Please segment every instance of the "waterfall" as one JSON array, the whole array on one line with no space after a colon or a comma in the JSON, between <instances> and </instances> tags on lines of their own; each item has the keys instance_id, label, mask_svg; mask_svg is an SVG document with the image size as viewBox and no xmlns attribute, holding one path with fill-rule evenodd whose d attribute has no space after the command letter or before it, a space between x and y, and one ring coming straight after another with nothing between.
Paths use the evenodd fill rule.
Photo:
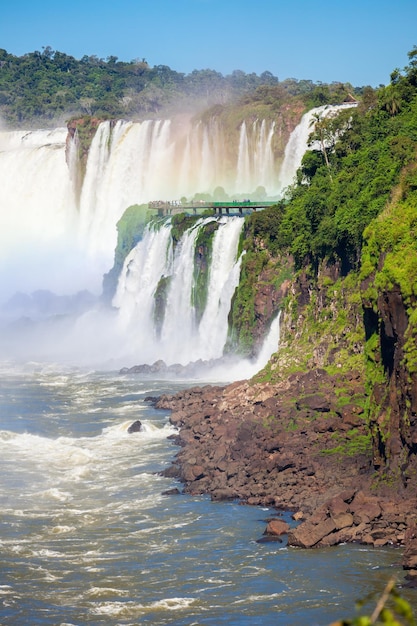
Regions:
<instances>
[{"instance_id":1,"label":"waterfall","mask_svg":"<svg viewBox=\"0 0 417 626\"><path fill-rule=\"evenodd\" d=\"M277 316L273 319L258 356L253 360L246 359L242 360L223 363L220 361L213 366L210 371L211 380L217 381L220 380L232 381L241 379L250 378L260 371L264 367L266 366L272 354L278 352L280 337L280 327L281 311Z\"/></svg>"},{"instance_id":2,"label":"waterfall","mask_svg":"<svg viewBox=\"0 0 417 626\"><path fill-rule=\"evenodd\" d=\"M275 131L275 123L273 122L268 126L266 121L254 120L249 132L245 121L241 124L239 136L239 143L237 159L237 172L235 193L249 193L255 191L258 186L263 186L270 196L279 196L278 178L275 167L272 147L272 143Z\"/></svg>"},{"instance_id":3,"label":"waterfall","mask_svg":"<svg viewBox=\"0 0 417 626\"><path fill-rule=\"evenodd\" d=\"M62 280L68 265L68 240L75 237L78 216L75 201L74 186L66 159L67 128L61 128L50 131L28 131L0 132L0 276L1 296L10 295L18 289L28 291L42 287L45 276L49 275L48 287L60 291ZM66 287L71 287L75 282L68 273Z\"/></svg>"},{"instance_id":4,"label":"waterfall","mask_svg":"<svg viewBox=\"0 0 417 626\"><path fill-rule=\"evenodd\" d=\"M233 294L239 282L241 258L236 258L239 239L243 224L243 219L237 218L224 218L219 221L220 227L216 232L213 240L212 261L210 266L208 296L204 313L200 322L198 340L198 351L203 359L217 358L222 356L224 346L226 342L228 329L227 319Z\"/></svg>"},{"instance_id":5,"label":"waterfall","mask_svg":"<svg viewBox=\"0 0 417 626\"><path fill-rule=\"evenodd\" d=\"M103 122L98 128L90 149L80 204L80 229L82 240L93 256L106 255L109 264L108 254L113 252L116 242L116 234L115 225L127 207L133 204L142 204L161 196L170 198L175 176L173 145L170 136L170 120L153 122L147 121L140 123L118 122L112 130L109 122Z\"/></svg>"},{"instance_id":6,"label":"waterfall","mask_svg":"<svg viewBox=\"0 0 417 626\"><path fill-rule=\"evenodd\" d=\"M280 323L281 313L280 311L271 324L270 329L264 341L262 348L257 357L254 369L255 372L258 371L266 365L271 355L277 351L280 339Z\"/></svg>"},{"instance_id":7,"label":"waterfall","mask_svg":"<svg viewBox=\"0 0 417 626\"><path fill-rule=\"evenodd\" d=\"M152 312L154 295L161 277L167 275L171 272L172 258L172 248L171 229L169 224L164 224L159 230L152 226L148 226L141 241L129 254L125 260L123 269L120 275L116 293L113 300L113 305L120 310L119 323L126 327L133 325L141 327L141 332L146 330L146 334L153 334Z\"/></svg>"},{"instance_id":8,"label":"waterfall","mask_svg":"<svg viewBox=\"0 0 417 626\"><path fill-rule=\"evenodd\" d=\"M285 149L284 158L279 175L281 188L285 189L294 182L294 177L297 170L301 164L302 158L308 147L308 139L313 130L311 123L315 115L321 113L327 107L317 107L304 114L300 122L291 135Z\"/></svg>"},{"instance_id":9,"label":"waterfall","mask_svg":"<svg viewBox=\"0 0 417 626\"><path fill-rule=\"evenodd\" d=\"M200 121L187 127L184 131L174 125L172 129L172 133L175 143L175 162L170 166L177 169L176 182L170 197L175 198L180 196L191 197L196 193L207 193L212 194L216 187L221 186L231 191L231 181L229 177L224 135L216 120L212 119L205 123Z\"/></svg>"},{"instance_id":10,"label":"waterfall","mask_svg":"<svg viewBox=\"0 0 417 626\"><path fill-rule=\"evenodd\" d=\"M305 150L309 119L304 119L292 136L279 182L278 169L272 146L276 130L274 122L263 120L243 121L235 137L226 133L219 120L214 118L193 123L183 118L159 120L103 122L99 124L89 150L83 182L79 178L77 133L71 140L65 127L52 130L0 132L0 249L2 297L10 296L13 291L46 288L63 294L69 289L89 289L99 294L103 274L111 267L117 239L116 224L127 207L156 200L178 200L183 196L191 198L197 193L212 193L221 186L230 197L241 194L249 195L262 185L269 197L279 197L280 187L291 180ZM31 259L31 273L26 270L28 255ZM58 254L60 259L58 269L56 259Z\"/></svg>"},{"instance_id":11,"label":"waterfall","mask_svg":"<svg viewBox=\"0 0 417 626\"><path fill-rule=\"evenodd\" d=\"M251 174L249 150L248 140L246 127L246 123L244 121L241 126L240 131L237 166L237 175L236 186L238 190L246 191L251 183Z\"/></svg>"},{"instance_id":12,"label":"waterfall","mask_svg":"<svg viewBox=\"0 0 417 626\"><path fill-rule=\"evenodd\" d=\"M221 358L228 333L228 315L233 294L239 281L240 259L236 258L239 238L243 224L243 218L219 218L219 226L213 236L206 305L199 325L192 304L192 292L194 284L194 265L196 241L199 233L213 218L200 219L184 233L173 252L170 234L171 226L169 221L162 226L148 225L143 238L126 258L113 302L118 311L118 325L122 335L129 336L129 343L133 350L132 358L137 362L152 362L161 358L168 364L179 363L183 364L200 359L207 360ZM155 327L155 295L161 278L169 279L167 289L163 324L158 337Z\"/></svg>"},{"instance_id":13,"label":"waterfall","mask_svg":"<svg viewBox=\"0 0 417 626\"><path fill-rule=\"evenodd\" d=\"M66 128L51 130L0 132L0 299L5 302L19 290L27 294L42 290L39 298L26 305L24 297L16 299L15 313L39 321L59 310L62 320L55 319L55 334L34 336L22 335L22 346L34 345L43 354L54 354L57 349L79 362L93 357L117 361L127 358L133 363L149 363L162 358L168 364L217 359L223 354L228 332L228 316L234 291L239 281L241 259L236 257L243 218L216 218L217 226L211 240L211 253L204 282L204 299L198 301L198 311L194 310L196 286L196 247L199 235L213 217L201 219L186 231L174 248L170 222L149 225L138 245L127 255L110 311L89 310L70 327L63 317L66 311L63 299L57 306L36 311L36 301L43 306L48 300L47 289L62 297L86 289L100 296L103 275L112 267L117 239L116 225L128 206L152 201L191 198L198 193L214 194L217 187L223 187L227 195L249 195L262 185L268 196L279 197L281 188L291 181L305 151L311 116L317 109L303 119L291 137L280 176L274 149L276 126L272 120L242 121L234 136L215 118L194 123L186 119L100 122L91 144L82 181L78 136L70 137ZM91 307L91 299L81 297L76 301L85 304ZM7 320L12 318L13 307L8 307ZM75 305L66 312L72 316Z\"/></svg>"},{"instance_id":14,"label":"waterfall","mask_svg":"<svg viewBox=\"0 0 417 626\"><path fill-rule=\"evenodd\" d=\"M257 184L265 187L266 188L270 185L270 181L274 179L274 158L272 148L272 141L275 130L275 123L272 123L268 132L266 126L266 121L262 120L259 131L257 144L254 153L254 180Z\"/></svg>"},{"instance_id":15,"label":"waterfall","mask_svg":"<svg viewBox=\"0 0 417 626\"><path fill-rule=\"evenodd\" d=\"M194 259L195 244L199 229L204 221L200 219L195 226L186 231L177 246L173 261L170 287L168 292L163 326L161 332L161 346L166 359L169 363L176 362L186 362L192 360L193 345L193 339L195 335L195 328L194 323L195 319L194 310L192 306L192 298Z\"/></svg>"},{"instance_id":16,"label":"waterfall","mask_svg":"<svg viewBox=\"0 0 417 626\"><path fill-rule=\"evenodd\" d=\"M65 158L67 130L62 128L51 131L43 131L0 133L0 169L1 177L0 194L1 244L7 248L13 244L10 240L10 232L18 232L20 242L24 243L35 235L41 242L45 243L58 237L74 226L75 210L74 203L75 199L71 182L69 169Z\"/></svg>"}]
</instances>

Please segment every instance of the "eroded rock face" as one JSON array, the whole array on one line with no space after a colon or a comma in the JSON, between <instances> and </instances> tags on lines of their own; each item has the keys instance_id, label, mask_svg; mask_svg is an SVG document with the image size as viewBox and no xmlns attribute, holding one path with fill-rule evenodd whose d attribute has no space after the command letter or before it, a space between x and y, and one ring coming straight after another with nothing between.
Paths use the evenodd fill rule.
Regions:
<instances>
[{"instance_id":1,"label":"eroded rock face","mask_svg":"<svg viewBox=\"0 0 417 626\"><path fill-rule=\"evenodd\" d=\"M417 524L411 524L408 528L405 534L405 549L403 555L402 564L404 569L407 570L407 578L417 583Z\"/></svg>"},{"instance_id":2,"label":"eroded rock face","mask_svg":"<svg viewBox=\"0 0 417 626\"><path fill-rule=\"evenodd\" d=\"M390 291L381 292L377 299L377 313L365 305L365 322L368 334L377 333L379 338L378 345L372 357L384 373L384 380L374 382L371 397L371 406L375 407L371 413L371 428L374 439L374 464L382 473L390 475L397 480L399 486L407 487L417 467L417 373L408 371L405 360L405 343L412 340L408 309L400 289L394 286Z\"/></svg>"},{"instance_id":3,"label":"eroded rock face","mask_svg":"<svg viewBox=\"0 0 417 626\"><path fill-rule=\"evenodd\" d=\"M257 280L254 306L255 320L255 324L253 328L254 344L254 354L256 354L261 348L271 322L279 310L282 302L287 294L290 285L290 281L285 281L277 288L274 284L274 271L269 268L262 271Z\"/></svg>"}]
</instances>

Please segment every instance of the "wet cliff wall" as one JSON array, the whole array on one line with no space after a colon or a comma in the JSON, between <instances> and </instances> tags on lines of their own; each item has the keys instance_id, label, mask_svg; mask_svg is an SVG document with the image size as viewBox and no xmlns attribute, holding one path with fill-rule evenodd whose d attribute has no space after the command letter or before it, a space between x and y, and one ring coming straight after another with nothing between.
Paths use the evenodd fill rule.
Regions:
<instances>
[{"instance_id":1,"label":"wet cliff wall","mask_svg":"<svg viewBox=\"0 0 417 626\"><path fill-rule=\"evenodd\" d=\"M400 184L393 194L393 200L386 209L366 230L361 277L366 342L365 347L370 426L373 438L374 460L381 482L397 483L405 487L415 481L417 462L417 264L417 167L413 166L404 171Z\"/></svg>"}]
</instances>

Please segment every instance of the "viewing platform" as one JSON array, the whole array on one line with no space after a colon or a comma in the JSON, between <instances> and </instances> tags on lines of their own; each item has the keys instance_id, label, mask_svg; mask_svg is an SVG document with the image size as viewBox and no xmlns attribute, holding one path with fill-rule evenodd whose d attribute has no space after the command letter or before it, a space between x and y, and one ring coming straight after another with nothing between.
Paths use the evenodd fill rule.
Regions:
<instances>
[{"instance_id":1,"label":"viewing platform","mask_svg":"<svg viewBox=\"0 0 417 626\"><path fill-rule=\"evenodd\" d=\"M272 206L277 203L274 201L264 201L236 200L228 202L216 202L198 201L183 203L176 201L153 201L148 204L149 209L157 211L159 216L165 216L180 213L186 213L195 215L201 212L207 211L211 211L216 215L243 215Z\"/></svg>"}]
</instances>

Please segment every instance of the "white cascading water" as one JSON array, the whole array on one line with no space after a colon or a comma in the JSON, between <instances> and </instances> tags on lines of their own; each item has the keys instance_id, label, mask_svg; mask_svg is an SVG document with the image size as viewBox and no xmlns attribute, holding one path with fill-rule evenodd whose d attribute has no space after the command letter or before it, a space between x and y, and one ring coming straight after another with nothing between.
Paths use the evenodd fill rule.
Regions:
<instances>
[{"instance_id":1,"label":"white cascading water","mask_svg":"<svg viewBox=\"0 0 417 626\"><path fill-rule=\"evenodd\" d=\"M267 130L267 124L263 119L258 130L259 122L254 122L254 134L257 138L256 146L254 152L254 175L253 184L261 185L266 188L270 186L270 180L276 178L276 174L274 168L274 157L272 147L272 141L275 130L275 122L270 124L269 130ZM279 194L279 189L276 184L275 189L276 196Z\"/></svg>"},{"instance_id":2,"label":"white cascading water","mask_svg":"<svg viewBox=\"0 0 417 626\"><path fill-rule=\"evenodd\" d=\"M80 235L83 242L93 256L105 256L108 260L109 251L113 251L116 243L116 233L115 226L126 208L134 204L142 204L154 199L177 197L171 195L174 183L175 169L174 148L170 136L170 120L163 121L135 123L119 121L112 129L109 122L103 122L98 128L90 149L85 177L80 200Z\"/></svg>"},{"instance_id":3,"label":"white cascading water","mask_svg":"<svg viewBox=\"0 0 417 626\"><path fill-rule=\"evenodd\" d=\"M293 183L296 171L300 167L303 155L306 151L309 136L312 132L312 121L315 115L321 115L326 107L322 106L313 109L304 114L300 122L291 135L285 149L284 158L279 176L280 182L280 188L285 189Z\"/></svg>"},{"instance_id":4,"label":"white cascading water","mask_svg":"<svg viewBox=\"0 0 417 626\"><path fill-rule=\"evenodd\" d=\"M151 323L155 291L162 276L167 276L172 272L172 247L171 228L169 223L165 223L161 228L157 229L151 227L147 228L141 241L128 255L125 260L123 269L119 278L117 290L112 303L119 311L118 322L122 328L128 328L134 332L135 327L148 338L150 335L153 343L153 323Z\"/></svg>"},{"instance_id":5,"label":"white cascading water","mask_svg":"<svg viewBox=\"0 0 417 626\"><path fill-rule=\"evenodd\" d=\"M272 146L272 142L275 130L275 123L267 124L266 120L257 120L252 123L249 132L245 120L241 125L239 133L239 143L237 163L237 169L235 193L246 193L249 195L260 186L264 187L270 197L278 197L280 193L278 173L274 163L274 156Z\"/></svg>"},{"instance_id":6,"label":"white cascading water","mask_svg":"<svg viewBox=\"0 0 417 626\"><path fill-rule=\"evenodd\" d=\"M128 335L134 358L141 363L152 362L161 358L169 365L176 363L186 364L191 361L216 359L222 356L227 337L227 319L233 294L239 281L240 259L236 258L239 236L244 223L242 217L220 218L219 227L213 236L212 249L212 261L209 271L206 308L198 325L192 303L195 246L199 231L214 218L201 219L191 228L185 232L173 254L169 221L161 227L148 226L143 238L126 258L113 302L118 311L117 321L121 335ZM154 296L161 277L171 277L166 299L165 314L160 336L156 334L154 320Z\"/></svg>"},{"instance_id":7,"label":"white cascading water","mask_svg":"<svg viewBox=\"0 0 417 626\"><path fill-rule=\"evenodd\" d=\"M0 132L0 176L2 183L0 190L0 248L2 298L10 297L17 290L49 289L61 294L85 288L100 293L102 276L111 267L117 235L116 224L127 207L133 204L144 204L154 200L173 200L203 192L212 193L218 187L223 187L229 195L241 192L248 194L262 184L269 196L278 195L277 176L271 145L275 127L263 121L255 122L248 127L243 123L235 156L230 155L230 146L219 123L213 119L195 124L182 120L163 120L136 122L119 121L114 125L107 121L100 124L92 141L81 191L77 193L78 178L76 140L69 138L67 129ZM30 257L30 271L26 271Z\"/></svg>"},{"instance_id":8,"label":"white cascading water","mask_svg":"<svg viewBox=\"0 0 417 626\"><path fill-rule=\"evenodd\" d=\"M52 130L0 132L0 299L5 301L18 291L31 292L44 288L65 295L84 289L100 294L103 274L111 268L117 237L116 224L128 206L158 200L172 200L202 192L213 193L217 187L223 187L227 194L248 194L263 185L269 197L277 197L291 181L305 151L312 117L320 108L305 116L290 138L280 176L272 148L275 129L274 123L260 120L241 123L234 156L230 154L230 143L217 119L193 124L183 119L136 122L104 122L99 125L90 148L82 188L78 187L77 137L70 139L66 128ZM128 255L113 304L118 311L115 327L109 332L105 331L107 322L98 322L93 313L77 320L76 332L91 341L90 323L101 329L101 336L89 352L106 345L108 358L122 349L123 335L128 333L131 345L142 354L144 363L161 357L170 363L202 358L207 360L221 356L226 339L228 312L232 295L239 278L240 261L236 259L237 243L243 219L225 218L214 237L207 305L198 328L190 302L193 247L200 225L188 232L174 254L167 226L146 234L141 245ZM159 336L155 337L152 319L154 293L161 276L172 276L165 318ZM77 342L69 332L60 342L61 347L67 341L68 349L75 350Z\"/></svg>"},{"instance_id":9,"label":"white cascading water","mask_svg":"<svg viewBox=\"0 0 417 626\"><path fill-rule=\"evenodd\" d=\"M251 178L250 163L249 146L245 120L240 127L239 142L238 152L237 169L237 175L236 186L240 189L245 188Z\"/></svg>"},{"instance_id":10,"label":"white cascading water","mask_svg":"<svg viewBox=\"0 0 417 626\"><path fill-rule=\"evenodd\" d=\"M164 321L161 332L161 349L166 361L170 363L176 362L181 363L191 361L195 355L193 348L193 340L195 332L194 323L194 312L192 306L192 297L195 243L203 220L199 221L195 226L186 231L177 246L173 261L170 287L168 293Z\"/></svg>"},{"instance_id":11,"label":"white cascading water","mask_svg":"<svg viewBox=\"0 0 417 626\"><path fill-rule=\"evenodd\" d=\"M50 273L50 287L58 291L67 260L68 240L74 240L78 219L71 173L65 159L67 129L57 129L52 131L0 132L0 296L9 295L18 289L29 291L41 287L42 278ZM55 260L55 268L50 265L51 255ZM56 264L59 257L61 269ZM70 279L69 286L75 284Z\"/></svg>"},{"instance_id":12,"label":"white cascading water","mask_svg":"<svg viewBox=\"0 0 417 626\"><path fill-rule=\"evenodd\" d=\"M219 358L223 354L223 350L227 337L228 326L227 319L232 298L239 281L241 258L237 259L238 244L243 225L243 219L236 217L234 218L222 218L219 222L220 226L216 232L213 240L212 257L209 273L208 294L206 306L198 330L198 351L203 359Z\"/></svg>"}]
</instances>

